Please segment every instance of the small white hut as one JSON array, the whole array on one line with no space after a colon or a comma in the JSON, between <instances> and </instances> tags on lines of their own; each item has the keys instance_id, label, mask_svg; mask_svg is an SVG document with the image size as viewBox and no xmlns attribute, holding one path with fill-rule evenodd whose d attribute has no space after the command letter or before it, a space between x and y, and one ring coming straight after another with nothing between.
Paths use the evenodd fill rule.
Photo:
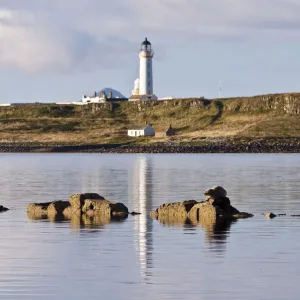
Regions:
<instances>
[{"instance_id":1,"label":"small white hut","mask_svg":"<svg viewBox=\"0 0 300 300\"><path fill-rule=\"evenodd\" d=\"M151 124L146 123L143 125L134 125L129 129L128 130L128 136L134 137L145 136L155 136L155 131Z\"/></svg>"}]
</instances>

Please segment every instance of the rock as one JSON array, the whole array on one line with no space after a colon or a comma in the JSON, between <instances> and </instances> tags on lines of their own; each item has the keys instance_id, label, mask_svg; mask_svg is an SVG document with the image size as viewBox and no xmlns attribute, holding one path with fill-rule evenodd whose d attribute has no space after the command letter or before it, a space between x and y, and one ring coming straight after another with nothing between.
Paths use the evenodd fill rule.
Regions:
<instances>
[{"instance_id":1,"label":"rock","mask_svg":"<svg viewBox=\"0 0 300 300\"><path fill-rule=\"evenodd\" d=\"M135 212L133 211L129 214L133 216L137 215L141 215L141 213Z\"/></svg>"},{"instance_id":2,"label":"rock","mask_svg":"<svg viewBox=\"0 0 300 300\"><path fill-rule=\"evenodd\" d=\"M47 213L53 215L60 214L62 215L65 210L71 206L69 201L54 201L49 205L47 209Z\"/></svg>"},{"instance_id":3,"label":"rock","mask_svg":"<svg viewBox=\"0 0 300 300\"><path fill-rule=\"evenodd\" d=\"M193 221L193 222L201 220L210 220L211 222L215 222L219 220L221 218L227 218L229 217L225 211L219 207L217 206L212 205L209 201L203 201L205 202L201 202L194 205L188 214L189 219Z\"/></svg>"},{"instance_id":4,"label":"rock","mask_svg":"<svg viewBox=\"0 0 300 300\"><path fill-rule=\"evenodd\" d=\"M275 214L271 213L267 213L266 215L265 213L265 217L268 219L271 219L277 217Z\"/></svg>"},{"instance_id":5,"label":"rock","mask_svg":"<svg viewBox=\"0 0 300 300\"><path fill-rule=\"evenodd\" d=\"M9 209L1 205L0 206L0 212L5 212L9 210Z\"/></svg>"},{"instance_id":6,"label":"rock","mask_svg":"<svg viewBox=\"0 0 300 300\"><path fill-rule=\"evenodd\" d=\"M78 210L82 210L81 209L84 204L84 200L88 199L95 200L105 200L105 198L96 193L85 193L83 194L74 194L69 197L69 201L74 211Z\"/></svg>"},{"instance_id":7,"label":"rock","mask_svg":"<svg viewBox=\"0 0 300 300\"><path fill-rule=\"evenodd\" d=\"M233 214L231 216L232 219L244 219L254 217L254 216L255 215L244 212L241 212Z\"/></svg>"},{"instance_id":8,"label":"rock","mask_svg":"<svg viewBox=\"0 0 300 300\"><path fill-rule=\"evenodd\" d=\"M188 217L188 213L197 202L198 201L192 200L189 200L181 202L168 203L161 205L157 210L153 211L150 213L153 218L157 218L159 216L163 216L172 218L174 216L181 219L185 219Z\"/></svg>"},{"instance_id":9,"label":"rock","mask_svg":"<svg viewBox=\"0 0 300 300\"><path fill-rule=\"evenodd\" d=\"M207 201L212 205L218 207L222 209L228 214L238 214L239 212L236 208L232 207L230 202L229 198L225 197L221 198L215 198L217 199L208 198Z\"/></svg>"},{"instance_id":10,"label":"rock","mask_svg":"<svg viewBox=\"0 0 300 300\"><path fill-rule=\"evenodd\" d=\"M214 187L205 191L204 194L207 198L214 199L222 198L226 198L227 194L227 192L223 187L219 186L214 186Z\"/></svg>"},{"instance_id":11,"label":"rock","mask_svg":"<svg viewBox=\"0 0 300 300\"><path fill-rule=\"evenodd\" d=\"M129 214L128 209L125 205L121 203L111 202L107 200L99 200L87 199L83 201L82 211L83 213L87 213L88 211L92 211L95 213L99 213L104 215L108 217L122 215L127 215Z\"/></svg>"},{"instance_id":12,"label":"rock","mask_svg":"<svg viewBox=\"0 0 300 300\"><path fill-rule=\"evenodd\" d=\"M48 208L52 202L48 202L44 203L33 203L28 205L27 209L27 213L32 216L47 216L48 214Z\"/></svg>"},{"instance_id":13,"label":"rock","mask_svg":"<svg viewBox=\"0 0 300 300\"><path fill-rule=\"evenodd\" d=\"M253 217L253 215L245 212L240 212L235 208L231 206L230 200L227 196L227 193L225 189L219 186L216 186L211 189L205 191L204 193L207 197L207 201L198 202L194 200L172 203L167 203L162 205L156 210L151 212L151 216L163 223L173 222L182 224L189 223L200 223L213 224L222 219L231 221L233 220Z\"/></svg>"}]
</instances>

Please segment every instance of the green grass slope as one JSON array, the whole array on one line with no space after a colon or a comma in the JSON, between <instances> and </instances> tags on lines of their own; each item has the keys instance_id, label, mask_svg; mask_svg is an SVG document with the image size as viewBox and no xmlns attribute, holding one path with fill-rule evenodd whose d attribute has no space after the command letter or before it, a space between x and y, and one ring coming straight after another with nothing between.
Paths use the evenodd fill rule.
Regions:
<instances>
[{"instance_id":1,"label":"green grass slope","mask_svg":"<svg viewBox=\"0 0 300 300\"><path fill-rule=\"evenodd\" d=\"M169 101L155 102L126 102L115 104L90 104L86 106L58 105L32 105L5 107L0 107L0 142L64 143L76 144L133 142L140 143L148 143L167 140L182 141L196 141L205 138L230 137L251 137L255 138L268 137L300 137L300 94L277 94L243 98L235 98L210 100L202 99L176 99ZM176 129L176 136L162 139L152 138L127 138L127 130L134 124L142 124L146 121L150 122L157 132L166 130L170 124Z\"/></svg>"}]
</instances>

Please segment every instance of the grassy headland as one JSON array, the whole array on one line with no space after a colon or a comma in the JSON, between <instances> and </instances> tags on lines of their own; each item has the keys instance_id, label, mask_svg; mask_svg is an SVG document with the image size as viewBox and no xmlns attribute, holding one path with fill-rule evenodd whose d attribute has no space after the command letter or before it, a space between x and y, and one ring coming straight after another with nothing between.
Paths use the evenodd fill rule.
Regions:
<instances>
[{"instance_id":1,"label":"grassy headland","mask_svg":"<svg viewBox=\"0 0 300 300\"><path fill-rule=\"evenodd\" d=\"M250 97L209 100L203 99L175 99L170 101L154 102L124 102L116 104L107 103L103 104L90 104L86 106L58 105L28 105L22 106L0 107L0 144L23 144L51 146L60 145L122 144L139 145L145 145L163 143L189 145L197 146L212 140L255 140L290 139L294 142L300 140L300 94L278 94ZM176 130L176 135L168 138L131 138L127 136L127 129L134 124L142 124L146 121L150 122L157 131L166 130L171 123Z\"/></svg>"}]
</instances>

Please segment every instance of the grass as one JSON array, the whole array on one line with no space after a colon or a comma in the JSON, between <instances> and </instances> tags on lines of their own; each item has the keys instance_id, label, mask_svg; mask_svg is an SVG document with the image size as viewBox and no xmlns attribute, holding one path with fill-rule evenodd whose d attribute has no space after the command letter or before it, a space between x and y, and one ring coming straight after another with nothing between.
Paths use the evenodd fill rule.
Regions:
<instances>
[{"instance_id":1,"label":"grass","mask_svg":"<svg viewBox=\"0 0 300 300\"><path fill-rule=\"evenodd\" d=\"M141 144L167 140L178 141L201 141L205 138L226 137L300 137L300 125L298 112L300 112L300 94L279 94L242 98L226 99L210 101L201 99L179 99L163 102L143 102L135 103L125 102L117 105L107 104L102 104L83 106L59 105L43 105L0 107L0 141L59 143L87 144L96 143L134 143ZM142 124L146 121L150 122L158 132L168 128L170 124L176 129L177 135L171 138L157 139L142 138L134 139L127 136L127 129L134 124Z\"/></svg>"}]
</instances>

